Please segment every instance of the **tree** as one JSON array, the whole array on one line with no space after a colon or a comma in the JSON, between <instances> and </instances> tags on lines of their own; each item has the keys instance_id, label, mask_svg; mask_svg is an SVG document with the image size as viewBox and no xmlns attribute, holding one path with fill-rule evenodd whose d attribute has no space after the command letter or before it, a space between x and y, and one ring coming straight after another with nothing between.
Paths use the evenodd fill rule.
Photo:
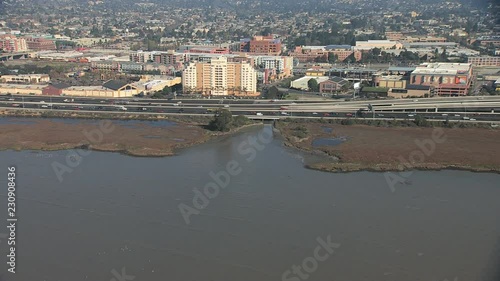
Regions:
<instances>
[{"instance_id":1,"label":"tree","mask_svg":"<svg viewBox=\"0 0 500 281\"><path fill-rule=\"evenodd\" d=\"M338 55L335 54L331 52L329 52L328 55L328 62L331 63L331 64L336 62L337 60L338 62Z\"/></svg>"},{"instance_id":2,"label":"tree","mask_svg":"<svg viewBox=\"0 0 500 281\"><path fill-rule=\"evenodd\" d=\"M319 85L316 79L312 78L308 81L308 87L310 91L317 92L319 91Z\"/></svg>"},{"instance_id":3,"label":"tree","mask_svg":"<svg viewBox=\"0 0 500 281\"><path fill-rule=\"evenodd\" d=\"M223 109L218 109L215 114L213 119L210 122L208 126L209 130L216 131L226 132L230 130L233 122L233 118L231 112L227 110Z\"/></svg>"},{"instance_id":4,"label":"tree","mask_svg":"<svg viewBox=\"0 0 500 281\"><path fill-rule=\"evenodd\" d=\"M162 90L162 94L167 95L172 93L172 91L171 87L167 86L165 86Z\"/></svg>"},{"instance_id":5,"label":"tree","mask_svg":"<svg viewBox=\"0 0 500 281\"><path fill-rule=\"evenodd\" d=\"M274 99L278 97L279 95L279 91L277 87L275 86L273 86L269 88L266 94L266 98L270 99Z\"/></svg>"}]
</instances>

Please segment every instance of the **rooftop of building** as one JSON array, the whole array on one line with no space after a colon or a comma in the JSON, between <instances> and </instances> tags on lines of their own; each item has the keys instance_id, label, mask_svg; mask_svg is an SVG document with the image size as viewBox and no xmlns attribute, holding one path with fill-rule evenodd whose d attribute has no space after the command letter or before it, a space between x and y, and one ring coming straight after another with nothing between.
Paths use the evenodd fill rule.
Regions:
<instances>
[{"instance_id":1,"label":"rooftop of building","mask_svg":"<svg viewBox=\"0 0 500 281\"><path fill-rule=\"evenodd\" d=\"M384 76L380 76L379 78L383 80L398 81L403 80L404 78L404 76L400 75L386 75Z\"/></svg>"},{"instance_id":2,"label":"rooftop of building","mask_svg":"<svg viewBox=\"0 0 500 281\"><path fill-rule=\"evenodd\" d=\"M415 67L402 67L392 66L388 68L388 71L393 71L406 72L410 72L415 70L417 68Z\"/></svg>"},{"instance_id":3,"label":"rooftop of building","mask_svg":"<svg viewBox=\"0 0 500 281\"><path fill-rule=\"evenodd\" d=\"M450 75L461 74L467 74L471 67L471 63L425 63L420 65L414 70L412 74L446 74Z\"/></svg>"},{"instance_id":4,"label":"rooftop of building","mask_svg":"<svg viewBox=\"0 0 500 281\"><path fill-rule=\"evenodd\" d=\"M352 49L352 46L348 45L328 45L324 47L327 50L336 50L340 49L344 50L348 50Z\"/></svg>"},{"instance_id":5,"label":"rooftop of building","mask_svg":"<svg viewBox=\"0 0 500 281\"><path fill-rule=\"evenodd\" d=\"M47 74L11 74L1 75L0 73L0 78L12 78L16 77L21 78L36 78L49 77L49 75Z\"/></svg>"},{"instance_id":6,"label":"rooftop of building","mask_svg":"<svg viewBox=\"0 0 500 281\"><path fill-rule=\"evenodd\" d=\"M302 77L293 81L293 82L297 82L308 81L311 79L314 79L319 83L329 80L329 77L327 76L306 76Z\"/></svg>"}]
</instances>

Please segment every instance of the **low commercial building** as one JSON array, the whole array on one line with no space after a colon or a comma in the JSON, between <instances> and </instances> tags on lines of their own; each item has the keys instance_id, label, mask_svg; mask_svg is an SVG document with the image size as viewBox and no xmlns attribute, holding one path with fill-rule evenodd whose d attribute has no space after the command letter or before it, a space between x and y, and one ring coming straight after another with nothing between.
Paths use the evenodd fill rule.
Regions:
<instances>
[{"instance_id":1,"label":"low commercial building","mask_svg":"<svg viewBox=\"0 0 500 281\"><path fill-rule=\"evenodd\" d=\"M333 93L338 91L342 89L348 82L347 80L339 77L331 77L327 80L323 81L319 83L319 89L320 93Z\"/></svg>"},{"instance_id":2,"label":"low commercial building","mask_svg":"<svg viewBox=\"0 0 500 281\"><path fill-rule=\"evenodd\" d=\"M330 79L326 76L305 76L291 82L290 88L306 91L309 90L309 85L308 83L310 79L315 79L317 82L319 84Z\"/></svg>"},{"instance_id":3,"label":"low commercial building","mask_svg":"<svg viewBox=\"0 0 500 281\"><path fill-rule=\"evenodd\" d=\"M369 50L377 48L382 50L387 49L401 49L403 48L403 44L399 42L395 41L385 40L369 40L367 41L358 41L357 40L355 49L358 50Z\"/></svg>"},{"instance_id":4,"label":"low commercial building","mask_svg":"<svg viewBox=\"0 0 500 281\"><path fill-rule=\"evenodd\" d=\"M431 91L431 87L429 86L417 85L407 85L406 88L390 88L388 91L388 97L399 98L404 98L423 97L430 97Z\"/></svg>"},{"instance_id":5,"label":"low commercial building","mask_svg":"<svg viewBox=\"0 0 500 281\"><path fill-rule=\"evenodd\" d=\"M418 66L412 73L410 79L410 85L419 85L430 86L434 88L436 94L441 95L455 96L460 95L467 95L469 89L471 85L473 75L472 70L472 65L468 63L425 63Z\"/></svg>"},{"instance_id":6,"label":"low commercial building","mask_svg":"<svg viewBox=\"0 0 500 281\"><path fill-rule=\"evenodd\" d=\"M30 85L14 84L0 84L0 94L11 94L32 95L41 95L42 93L42 89L47 86L45 85L38 85L34 84Z\"/></svg>"},{"instance_id":7,"label":"low commercial building","mask_svg":"<svg viewBox=\"0 0 500 281\"><path fill-rule=\"evenodd\" d=\"M405 88L407 83L407 80L401 75L388 75L384 76L374 76L373 81L373 85L377 87L388 88Z\"/></svg>"},{"instance_id":8,"label":"low commercial building","mask_svg":"<svg viewBox=\"0 0 500 281\"><path fill-rule=\"evenodd\" d=\"M172 87L178 85L182 83L181 77L163 76L155 76L145 75L141 77L141 80L133 84L137 89L145 92L149 92L160 91L167 87Z\"/></svg>"},{"instance_id":9,"label":"low commercial building","mask_svg":"<svg viewBox=\"0 0 500 281\"><path fill-rule=\"evenodd\" d=\"M40 94L46 95L61 96L71 96L94 97L112 98L123 97L131 97L135 95L139 92L136 86L123 81L115 80L109 80L101 86L70 86L62 84L53 84L46 86L42 89L41 88Z\"/></svg>"},{"instance_id":10,"label":"low commercial building","mask_svg":"<svg viewBox=\"0 0 500 281\"><path fill-rule=\"evenodd\" d=\"M13 83L32 84L49 83L50 79L49 75L45 74L20 74L18 75L4 75L0 76L0 82L3 83Z\"/></svg>"}]
</instances>

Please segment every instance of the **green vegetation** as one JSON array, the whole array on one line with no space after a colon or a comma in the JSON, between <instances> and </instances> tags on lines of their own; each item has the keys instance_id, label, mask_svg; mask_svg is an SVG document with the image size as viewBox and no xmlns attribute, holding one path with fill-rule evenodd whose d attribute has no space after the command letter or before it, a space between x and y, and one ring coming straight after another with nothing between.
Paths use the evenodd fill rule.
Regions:
<instances>
[{"instance_id":1,"label":"green vegetation","mask_svg":"<svg viewBox=\"0 0 500 281\"><path fill-rule=\"evenodd\" d=\"M310 79L309 79L308 83L308 87L310 91L314 92L318 92L319 90L319 85L316 79L312 78Z\"/></svg>"},{"instance_id":2,"label":"green vegetation","mask_svg":"<svg viewBox=\"0 0 500 281\"><path fill-rule=\"evenodd\" d=\"M233 128L237 128L252 122L246 117L242 115L240 116L233 117L230 111L225 109L218 109L215 113L213 118L208 125L208 129L212 131L226 132L231 130Z\"/></svg>"},{"instance_id":3,"label":"green vegetation","mask_svg":"<svg viewBox=\"0 0 500 281\"><path fill-rule=\"evenodd\" d=\"M362 119L351 118L341 119L284 119L276 121L278 127L280 122L294 123L298 124L313 123L325 123L345 125L364 125L380 127L433 127L456 128L480 128L493 129L490 124L484 123L455 122L445 121L430 122L423 117L416 117L415 120L384 120Z\"/></svg>"},{"instance_id":4,"label":"green vegetation","mask_svg":"<svg viewBox=\"0 0 500 281\"><path fill-rule=\"evenodd\" d=\"M306 138L308 136L308 132L307 128L303 125L301 124L292 129L292 135L301 139Z\"/></svg>"}]
</instances>

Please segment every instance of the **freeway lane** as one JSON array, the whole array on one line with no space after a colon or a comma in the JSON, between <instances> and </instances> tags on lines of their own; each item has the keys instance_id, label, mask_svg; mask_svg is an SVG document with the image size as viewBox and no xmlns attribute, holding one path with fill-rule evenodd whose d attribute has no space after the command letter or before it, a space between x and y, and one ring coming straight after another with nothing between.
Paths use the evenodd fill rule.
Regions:
<instances>
[{"instance_id":1,"label":"freeway lane","mask_svg":"<svg viewBox=\"0 0 500 281\"><path fill-rule=\"evenodd\" d=\"M311 102L276 100L204 99L186 99L180 100L131 98L127 99L112 99L79 97L75 98L56 96L36 96L0 95L0 107L9 108L17 108L55 110L88 110L94 112L118 112L122 111L138 113L193 114L212 114L217 108L224 108L230 110L236 115L281 116L307 116L316 118L333 116L344 117L352 117L358 115L360 109L367 109L368 104L372 104L375 111L375 116L385 116L393 118L412 118L417 114L430 119L440 118L444 113L449 115L445 118L456 119L473 116L476 120L500 120L500 96L461 97L409 99L338 101L317 101ZM364 115L373 115L366 111Z\"/></svg>"},{"instance_id":2,"label":"freeway lane","mask_svg":"<svg viewBox=\"0 0 500 281\"><path fill-rule=\"evenodd\" d=\"M271 120L289 118L315 119L320 117L314 116L301 116L303 115L285 116L281 115L273 116L266 115L266 116L247 115L245 114L248 118L256 120ZM371 114L370 116L365 115L364 117L358 117L358 119L387 120L385 121L394 120L409 120L415 117L410 118L404 115L400 117L387 115L371 118ZM145 115L172 115L201 116L205 116L209 117L209 115L202 113L167 113L145 112L134 112L134 114ZM487 117L486 120L480 120L479 118L476 120L467 120L455 119L451 118L448 120L452 122L479 123L484 123L491 124L497 126L500 124L500 120L490 120ZM50 109L45 109L33 108L29 109L17 108L3 108L7 110L23 111L21 110L40 111L50 111ZM441 121L441 122L446 120L446 117L442 116L436 116L428 119L435 122ZM329 119L345 119L345 116L324 116L320 118ZM102 113L102 111L82 110L78 112L87 113ZM74 112L73 110L61 109L57 111L66 112ZM119 111L118 110L112 113L116 113L126 114L129 112Z\"/></svg>"},{"instance_id":3,"label":"freeway lane","mask_svg":"<svg viewBox=\"0 0 500 281\"><path fill-rule=\"evenodd\" d=\"M500 113L481 112L472 110L465 112L458 111L442 112L415 112L411 111L403 112L394 112L389 110L383 111L377 111L373 114L365 111L360 114L356 108L339 108L334 111L321 109L297 109L279 110L279 108L263 108L255 106L256 107L239 108L227 107L234 115L288 117L286 116L319 118L330 117L340 117L344 118L351 117L370 118L374 117L387 118L414 119L418 114L430 120L444 120L448 118L450 120L459 120L467 117L481 121L491 121L500 120ZM46 103L26 102L23 104L12 101L0 101L0 108L21 110L70 111L93 112L97 113L114 112L150 114L200 115L211 116L217 107L212 108L169 106L126 106L127 110L120 109L123 106L109 105L77 104L57 103L50 104Z\"/></svg>"}]
</instances>

